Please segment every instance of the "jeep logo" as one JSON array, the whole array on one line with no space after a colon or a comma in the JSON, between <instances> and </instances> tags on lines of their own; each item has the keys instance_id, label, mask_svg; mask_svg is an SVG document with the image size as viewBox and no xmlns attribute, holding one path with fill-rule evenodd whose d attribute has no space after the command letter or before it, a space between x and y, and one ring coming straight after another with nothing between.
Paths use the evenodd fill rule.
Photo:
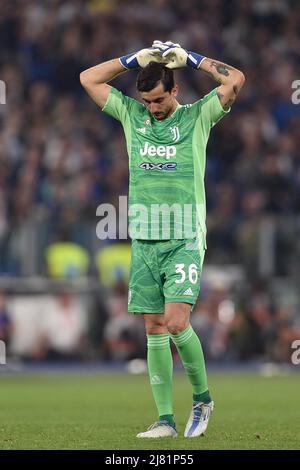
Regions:
<instances>
[{"instance_id":1,"label":"jeep logo","mask_svg":"<svg viewBox=\"0 0 300 470\"><path fill-rule=\"evenodd\" d=\"M157 147L153 145L149 145L149 142L146 141L144 147L145 148L140 149L140 155L143 156L151 156L166 157L166 159L170 159L171 157L175 157L176 153L176 146L172 145L173 146L165 146L161 145Z\"/></svg>"}]
</instances>

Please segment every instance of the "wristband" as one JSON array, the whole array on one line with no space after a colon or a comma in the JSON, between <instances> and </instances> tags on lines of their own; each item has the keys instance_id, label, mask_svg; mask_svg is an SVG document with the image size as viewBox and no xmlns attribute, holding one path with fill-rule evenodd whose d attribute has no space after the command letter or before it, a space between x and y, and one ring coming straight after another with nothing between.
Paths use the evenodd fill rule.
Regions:
<instances>
[{"instance_id":1,"label":"wristband","mask_svg":"<svg viewBox=\"0 0 300 470\"><path fill-rule=\"evenodd\" d=\"M191 51L187 51L188 55L187 60L187 65L195 69L198 69L203 61L206 57L199 54Z\"/></svg>"},{"instance_id":2,"label":"wristband","mask_svg":"<svg viewBox=\"0 0 300 470\"><path fill-rule=\"evenodd\" d=\"M139 67L138 60L137 62L136 51L135 53L131 53L127 55L123 56L119 58L119 61L124 68L129 69L134 69Z\"/></svg>"}]
</instances>

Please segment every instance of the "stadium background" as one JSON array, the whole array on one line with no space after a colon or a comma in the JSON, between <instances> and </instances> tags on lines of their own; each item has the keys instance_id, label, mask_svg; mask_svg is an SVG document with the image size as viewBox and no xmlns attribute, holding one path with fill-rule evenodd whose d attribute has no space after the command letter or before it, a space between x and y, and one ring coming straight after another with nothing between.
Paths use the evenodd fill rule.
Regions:
<instances>
[{"instance_id":1,"label":"stadium background","mask_svg":"<svg viewBox=\"0 0 300 470\"><path fill-rule=\"evenodd\" d=\"M192 316L192 324L201 337L208 362L220 364L245 363L262 363L291 364L292 342L300 338L299 287L300 265L300 155L300 106L292 102L292 82L300 78L300 5L298 1L245 0L121 1L1 0L0 5L0 79L6 84L6 102L0 106L0 338L7 345L7 365L53 360L122 363L146 356L143 321L127 314L128 242L100 240L96 235L97 207L104 202L118 207L119 196L127 194L128 175L126 150L121 126L102 113L84 92L79 81L79 73L90 66L150 45L154 39L175 40L187 48L240 68L246 74L247 82L229 116L213 129L207 151L206 183L208 215L208 245L200 298ZM182 103L194 102L215 86L215 82L200 72L181 70L176 72ZM128 72L112 83L130 96L135 96L135 72Z\"/></svg>"}]
</instances>

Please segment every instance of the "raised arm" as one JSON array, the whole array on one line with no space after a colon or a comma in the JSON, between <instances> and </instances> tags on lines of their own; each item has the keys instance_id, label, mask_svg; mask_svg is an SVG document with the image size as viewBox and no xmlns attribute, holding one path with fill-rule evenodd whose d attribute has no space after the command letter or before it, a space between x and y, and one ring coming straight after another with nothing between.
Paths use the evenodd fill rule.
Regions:
<instances>
[{"instance_id":1,"label":"raised arm","mask_svg":"<svg viewBox=\"0 0 300 470\"><path fill-rule=\"evenodd\" d=\"M193 68L202 70L207 73L221 85L217 88L220 101L224 109L228 109L234 102L245 81L245 76L241 71L214 59L207 58L197 53L183 49L179 44L171 42L172 41L163 42L156 40L153 45L161 50L162 58L168 60L166 67L173 69L180 68L188 66Z\"/></svg>"},{"instance_id":2,"label":"raised arm","mask_svg":"<svg viewBox=\"0 0 300 470\"><path fill-rule=\"evenodd\" d=\"M93 100L97 104L102 108L105 104L107 100L109 94L112 87L110 85L106 84L122 73L126 71L125 67L120 63L119 59L112 59L112 60L99 64L88 69L80 73L80 81L82 85Z\"/></svg>"},{"instance_id":3,"label":"raised arm","mask_svg":"<svg viewBox=\"0 0 300 470\"><path fill-rule=\"evenodd\" d=\"M207 73L221 85L217 89L218 96L222 105L224 109L228 109L234 102L237 96L244 84L245 80L245 76L241 71L223 63L213 59L206 58L200 63L199 69Z\"/></svg>"},{"instance_id":4,"label":"raised arm","mask_svg":"<svg viewBox=\"0 0 300 470\"><path fill-rule=\"evenodd\" d=\"M122 73L128 70L146 66L151 61L163 62L160 50L154 47L150 47L121 57L117 59L113 59L90 68L80 73L80 79L81 83L91 97L100 107L104 107L112 87L106 84Z\"/></svg>"}]
</instances>

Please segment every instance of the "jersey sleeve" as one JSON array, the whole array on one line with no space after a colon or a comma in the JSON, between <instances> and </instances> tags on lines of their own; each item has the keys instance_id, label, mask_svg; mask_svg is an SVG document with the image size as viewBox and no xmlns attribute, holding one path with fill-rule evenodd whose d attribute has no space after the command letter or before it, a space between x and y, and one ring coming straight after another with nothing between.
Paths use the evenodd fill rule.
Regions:
<instances>
[{"instance_id":1,"label":"jersey sleeve","mask_svg":"<svg viewBox=\"0 0 300 470\"><path fill-rule=\"evenodd\" d=\"M125 125L126 120L131 111L135 104L135 100L125 95L120 91L112 87L105 105L102 109L102 111L108 114L119 121L124 125Z\"/></svg>"},{"instance_id":2,"label":"jersey sleeve","mask_svg":"<svg viewBox=\"0 0 300 470\"><path fill-rule=\"evenodd\" d=\"M212 128L221 118L230 112L230 107L227 111L222 107L221 103L217 94L217 88L216 88L206 95L200 100L196 102L191 106L191 110L195 115L196 118L200 118L202 122L204 127L208 130Z\"/></svg>"}]
</instances>

